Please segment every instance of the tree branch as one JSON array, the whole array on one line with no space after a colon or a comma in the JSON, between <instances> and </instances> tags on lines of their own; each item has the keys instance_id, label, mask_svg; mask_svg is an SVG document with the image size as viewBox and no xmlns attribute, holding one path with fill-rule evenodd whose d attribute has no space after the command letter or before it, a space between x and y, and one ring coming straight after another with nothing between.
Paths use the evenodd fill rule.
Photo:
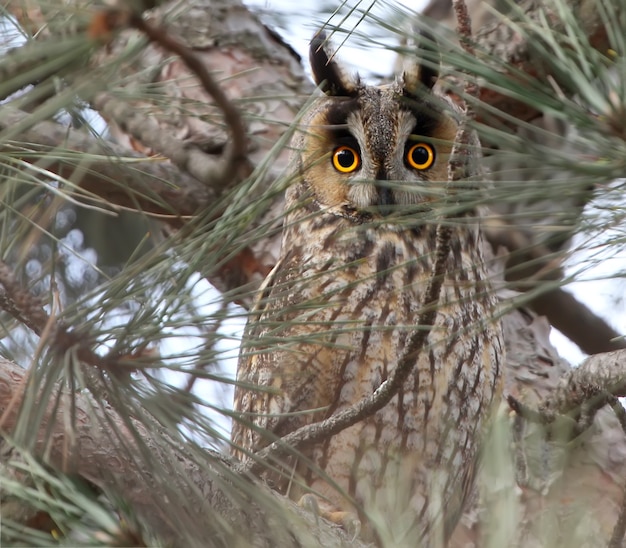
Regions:
<instances>
[{"instance_id":1,"label":"tree branch","mask_svg":"<svg viewBox=\"0 0 626 548\"><path fill-rule=\"evenodd\" d=\"M598 354L588 357L581 365L568 371L561 377L557 387L547 395L539 406L538 411L528 407L511 395L507 396L510 407L517 413L523 416L532 422L543 424L549 424L555 421L559 416L574 413L579 417L583 417L586 425L590 424L590 420L597 411L605 405L612 403L614 397L626 397L626 350L621 349L613 352Z\"/></svg>"},{"instance_id":2,"label":"tree branch","mask_svg":"<svg viewBox=\"0 0 626 548\"><path fill-rule=\"evenodd\" d=\"M217 200L217 190L205 185L162 158L148 158L118 145L96 138L82 131L69 128L57 123L48 121L33 122L29 114L14 109L7 105L0 107L0 131L11 134L11 138L19 138L19 142L4 140L2 148L6 155L35 164L43 163L49 171L76 182L75 194L88 203L114 207L119 206L160 216L175 224L181 224L181 217L190 216ZM71 153L55 154L60 147L70 149Z\"/></svg>"},{"instance_id":3,"label":"tree branch","mask_svg":"<svg viewBox=\"0 0 626 548\"><path fill-rule=\"evenodd\" d=\"M626 349L626 338L615 330L606 322L568 292L562 289L557 289L543 293L530 301L529 305L537 314L546 316L552 325L580 347L583 352L592 355Z\"/></svg>"},{"instance_id":4,"label":"tree branch","mask_svg":"<svg viewBox=\"0 0 626 548\"><path fill-rule=\"evenodd\" d=\"M599 392L605 391L617 397L626 397L626 350L618 350L617 351L590 356L578 367L571 369L561 380L557 388L541 405L540 409L549 416L557 413L565 414L578 408Z\"/></svg>"}]
</instances>

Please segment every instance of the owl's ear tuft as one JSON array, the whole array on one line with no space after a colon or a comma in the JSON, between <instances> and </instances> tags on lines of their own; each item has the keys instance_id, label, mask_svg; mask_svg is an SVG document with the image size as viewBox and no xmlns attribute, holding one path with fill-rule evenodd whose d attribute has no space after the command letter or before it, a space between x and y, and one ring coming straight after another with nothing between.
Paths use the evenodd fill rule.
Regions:
<instances>
[{"instance_id":1,"label":"owl's ear tuft","mask_svg":"<svg viewBox=\"0 0 626 548\"><path fill-rule=\"evenodd\" d=\"M310 46L309 58L315 82L328 96L343 96L352 97L357 94L359 83L358 79L350 78L334 58L334 53L330 48L330 43L324 31L318 31L311 41Z\"/></svg>"},{"instance_id":2,"label":"owl's ear tuft","mask_svg":"<svg viewBox=\"0 0 626 548\"><path fill-rule=\"evenodd\" d=\"M420 93L433 88L439 76L439 62L440 52L436 40L432 34L424 30L420 30L415 37L419 60L415 63L405 69L403 77L403 89L406 96L417 98Z\"/></svg>"}]
</instances>

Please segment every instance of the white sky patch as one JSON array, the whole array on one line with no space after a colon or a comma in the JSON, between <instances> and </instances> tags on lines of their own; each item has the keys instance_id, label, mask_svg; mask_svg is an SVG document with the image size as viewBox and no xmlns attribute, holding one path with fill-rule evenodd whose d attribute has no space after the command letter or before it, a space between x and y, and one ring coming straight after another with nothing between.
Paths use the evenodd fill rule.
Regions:
<instances>
[{"instance_id":1,"label":"white sky patch","mask_svg":"<svg viewBox=\"0 0 626 548\"><path fill-rule=\"evenodd\" d=\"M202 364L197 360L206 343L206 338L203 332L190 322L190 326L171 329L162 340L159 346L161 357L165 363L180 365L187 361L191 373L194 368L202 368L226 380L235 380L240 342L246 322L246 311L236 305L230 304L217 331L218 337L213 347L215 354L215 363ZM207 379L197 378L191 391L209 405L201 410L213 424L224 436L228 437L231 426L231 419L219 411L219 409L231 410L234 390L232 384ZM193 275L189 281L199 317L215 318L220 316L220 295L207 281L198 275ZM161 378L166 382L178 388L185 388L191 375L168 369L167 367L162 370ZM197 439L205 443L210 440ZM210 330L212 326L203 326Z\"/></svg>"},{"instance_id":2,"label":"white sky patch","mask_svg":"<svg viewBox=\"0 0 626 548\"><path fill-rule=\"evenodd\" d=\"M344 42L347 34L338 32L331 37L333 47L339 48L337 55L344 65L367 81L392 74L396 56L395 52L385 46L398 46L390 38L389 30L381 28L366 17L363 19L363 12L369 9L372 15L382 18L390 14L390 5L404 6L409 9L416 10L426 5L428 0L390 2L369 0L353 0L345 3L341 10L342 2L320 2L316 0L303 0L297 3L290 0L244 0L245 4L254 10L261 13L264 23L276 30L287 43L301 56L305 70L309 71L308 60L310 40L317 31L326 25L329 34L333 27L339 27L344 31L356 31ZM340 12L330 18L331 11L329 5ZM402 31L407 29L396 29Z\"/></svg>"}]
</instances>

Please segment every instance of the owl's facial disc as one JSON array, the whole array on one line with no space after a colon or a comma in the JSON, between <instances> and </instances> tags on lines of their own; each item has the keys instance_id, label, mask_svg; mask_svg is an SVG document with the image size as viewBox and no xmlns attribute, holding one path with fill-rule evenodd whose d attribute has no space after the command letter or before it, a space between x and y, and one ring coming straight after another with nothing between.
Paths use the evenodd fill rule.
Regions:
<instances>
[{"instance_id":1,"label":"owl's facial disc","mask_svg":"<svg viewBox=\"0 0 626 548\"><path fill-rule=\"evenodd\" d=\"M437 70L417 65L392 84L378 87L365 85L342 69L328 49L325 35L321 32L312 40L310 55L314 78L326 95L315 106L306 120L307 130L300 143L299 156L302 178L318 206L329 213L345 216L346 211L367 213L368 216L387 217L391 214L409 215L413 212L432 207L432 202L441 196L447 177L447 162L458 125L449 114L450 106L445 100L433 93L432 88L437 78Z\"/></svg>"},{"instance_id":2,"label":"owl's facial disc","mask_svg":"<svg viewBox=\"0 0 626 548\"><path fill-rule=\"evenodd\" d=\"M322 143L329 158L327 165L333 169L332 179L344 188L347 205L354 208L378 215L387 216L394 213L407 213L411 210L420 209L431 200L429 189L443 173L441 167L442 161L445 169L445 158L449 148L437 138L442 129L446 137L449 128L453 137L457 126L448 128L449 121L440 113L424 108L424 102L405 100L397 84L384 87L374 87L362 86L353 98L329 98L324 116L329 123L322 137Z\"/></svg>"}]
</instances>

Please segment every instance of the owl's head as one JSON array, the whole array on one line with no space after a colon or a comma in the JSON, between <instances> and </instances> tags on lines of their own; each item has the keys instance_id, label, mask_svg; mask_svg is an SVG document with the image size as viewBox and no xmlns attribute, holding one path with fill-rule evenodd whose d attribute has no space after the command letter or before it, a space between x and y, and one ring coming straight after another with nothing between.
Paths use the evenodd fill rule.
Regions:
<instances>
[{"instance_id":1,"label":"owl's head","mask_svg":"<svg viewBox=\"0 0 626 548\"><path fill-rule=\"evenodd\" d=\"M310 60L315 81L326 94L316 102L303 120L304 129L295 140L298 168L303 184L318 206L330 213L350 217L361 212L385 216L407 205L423 207L440 197L447 177L447 163L458 126L450 103L432 92L439 73L432 68L417 64L406 72L392 84L380 86L365 85L356 77L350 77L334 58L324 33L318 33L310 44Z\"/></svg>"}]
</instances>

